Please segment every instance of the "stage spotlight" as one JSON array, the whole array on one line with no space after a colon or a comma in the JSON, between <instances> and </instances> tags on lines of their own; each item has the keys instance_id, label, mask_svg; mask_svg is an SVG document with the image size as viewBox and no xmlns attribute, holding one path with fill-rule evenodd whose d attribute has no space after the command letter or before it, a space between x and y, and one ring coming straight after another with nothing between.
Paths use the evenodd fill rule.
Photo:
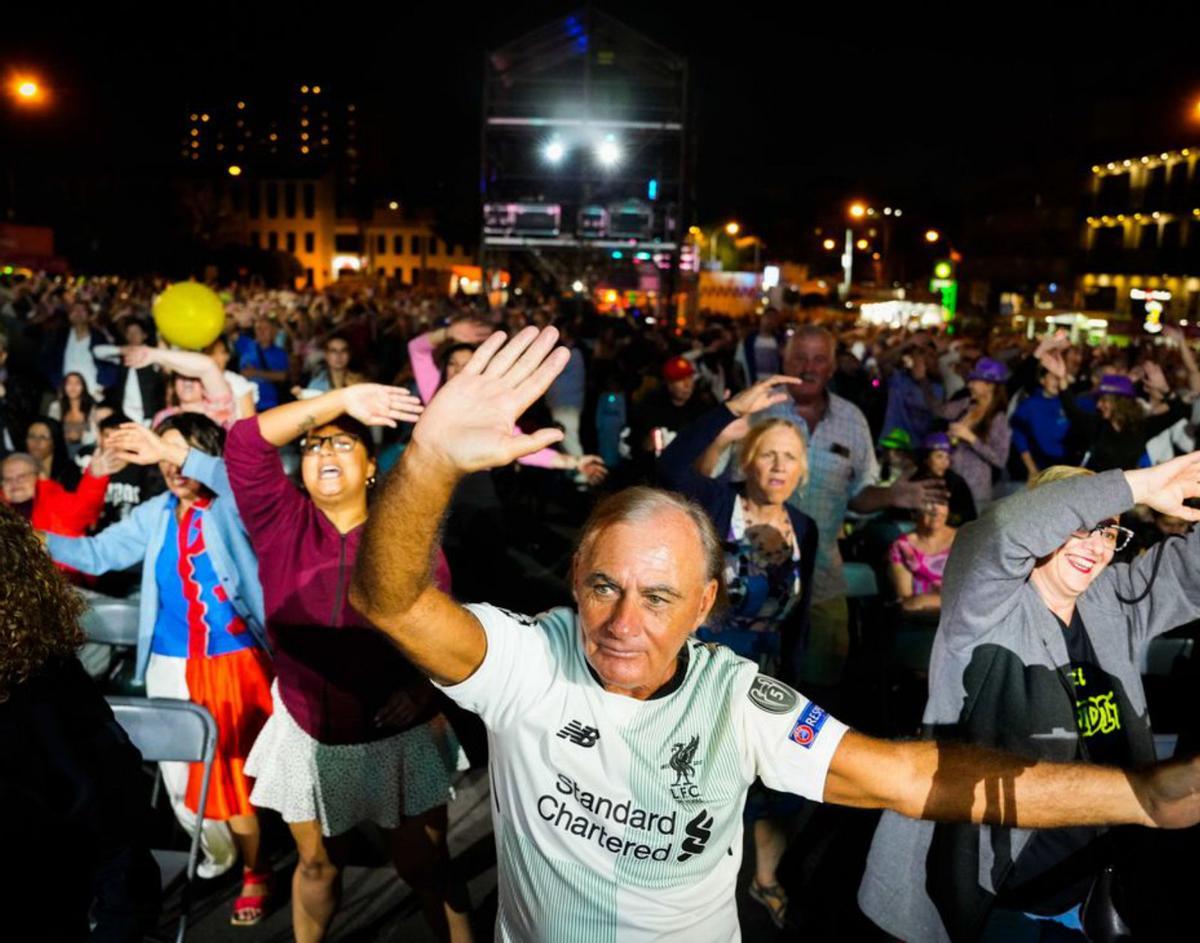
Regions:
<instances>
[{"instance_id":1,"label":"stage spotlight","mask_svg":"<svg viewBox=\"0 0 1200 943\"><path fill-rule=\"evenodd\" d=\"M561 140L557 138L553 138L544 144L542 151L543 157L548 163L557 164L561 162L565 156L566 152L565 146Z\"/></svg>"},{"instance_id":2,"label":"stage spotlight","mask_svg":"<svg viewBox=\"0 0 1200 943\"><path fill-rule=\"evenodd\" d=\"M595 153L597 161L601 166L608 168L614 167L621 160L622 152L620 147L613 135L609 135L597 144Z\"/></svg>"}]
</instances>

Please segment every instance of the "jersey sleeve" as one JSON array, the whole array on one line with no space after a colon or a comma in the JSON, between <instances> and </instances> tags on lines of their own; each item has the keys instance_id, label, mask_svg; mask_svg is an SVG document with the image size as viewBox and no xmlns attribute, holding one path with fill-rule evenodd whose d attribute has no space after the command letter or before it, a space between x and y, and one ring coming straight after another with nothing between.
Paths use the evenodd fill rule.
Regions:
<instances>
[{"instance_id":1,"label":"jersey sleeve","mask_svg":"<svg viewBox=\"0 0 1200 943\"><path fill-rule=\"evenodd\" d=\"M538 702L552 682L558 669L554 646L546 624L540 619L513 613L489 604L470 604L465 607L481 623L487 638L487 649L482 663L470 677L456 685L440 686L446 695L462 707L479 715L489 729L500 730L519 719L526 710Z\"/></svg>"},{"instance_id":2,"label":"jersey sleeve","mask_svg":"<svg viewBox=\"0 0 1200 943\"><path fill-rule=\"evenodd\" d=\"M774 790L793 793L817 801L823 801L827 771L837 748L848 727L802 694L770 676L747 674L747 678L739 682L743 693L734 700L742 718L743 733L754 770L766 786Z\"/></svg>"}]
</instances>

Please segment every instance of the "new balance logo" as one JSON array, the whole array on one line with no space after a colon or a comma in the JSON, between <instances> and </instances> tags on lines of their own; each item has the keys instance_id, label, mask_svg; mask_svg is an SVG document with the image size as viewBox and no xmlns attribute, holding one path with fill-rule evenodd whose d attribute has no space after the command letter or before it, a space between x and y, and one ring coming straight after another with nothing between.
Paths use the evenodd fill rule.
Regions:
<instances>
[{"instance_id":1,"label":"new balance logo","mask_svg":"<svg viewBox=\"0 0 1200 943\"><path fill-rule=\"evenodd\" d=\"M705 809L703 809L685 825L686 836L682 842L682 853L678 855L677 861L684 862L703 852L710 838L714 819Z\"/></svg>"},{"instance_id":2,"label":"new balance logo","mask_svg":"<svg viewBox=\"0 0 1200 943\"><path fill-rule=\"evenodd\" d=\"M566 739L579 746L586 748L591 748L597 743L600 736L598 729L590 726L584 726L579 722L573 720L557 733L558 738Z\"/></svg>"}]
</instances>

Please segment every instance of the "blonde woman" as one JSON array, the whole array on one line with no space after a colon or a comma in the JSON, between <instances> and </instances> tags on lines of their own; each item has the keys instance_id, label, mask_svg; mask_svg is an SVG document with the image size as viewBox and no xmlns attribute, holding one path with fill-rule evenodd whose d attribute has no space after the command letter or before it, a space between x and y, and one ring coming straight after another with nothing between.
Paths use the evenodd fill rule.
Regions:
<instances>
[{"instance_id":1,"label":"blonde woman","mask_svg":"<svg viewBox=\"0 0 1200 943\"><path fill-rule=\"evenodd\" d=\"M788 376L769 376L682 429L659 459L659 471L666 485L702 505L724 542L728 608L696 632L704 640L722 643L740 655L758 663L762 671L795 685L795 664L807 634L813 570L817 546L817 526L809 516L787 504L787 499L808 477L807 447L798 427L786 419L774 418L730 432L729 427L786 398L777 387L801 382ZM766 908L777 927L786 924L787 897L775 874L788 841L783 819L798 810L803 800L758 786L751 792L746 813L754 822L756 869L748 893ZM737 484L711 479L698 472L695 464L711 446L741 436L738 460L745 481Z\"/></svg>"}]
</instances>

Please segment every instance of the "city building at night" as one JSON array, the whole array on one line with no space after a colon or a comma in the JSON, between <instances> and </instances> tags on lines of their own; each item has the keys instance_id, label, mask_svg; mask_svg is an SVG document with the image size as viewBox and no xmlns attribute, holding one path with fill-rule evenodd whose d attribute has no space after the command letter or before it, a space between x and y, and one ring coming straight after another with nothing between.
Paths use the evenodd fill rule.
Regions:
<instances>
[{"instance_id":1,"label":"city building at night","mask_svg":"<svg viewBox=\"0 0 1200 943\"><path fill-rule=\"evenodd\" d=\"M1200 315L1200 153L1200 149L1192 147L1134 156L1093 165L1084 203L1080 263L1077 267L1077 285L1082 307L1091 312L1105 312L1133 322L1133 328L1155 332L1160 319L1195 325Z\"/></svg>"},{"instance_id":2,"label":"city building at night","mask_svg":"<svg viewBox=\"0 0 1200 943\"><path fill-rule=\"evenodd\" d=\"M189 182L183 187L183 200L203 241L214 246L237 244L293 256L299 264L297 282L321 288L342 275L350 273L448 289L455 267L470 266L476 261L464 246L449 244L436 234L431 216L406 213L398 200L384 196L378 144L363 129L363 108L321 84L296 84L283 93L257 101L247 97L209 108L193 108L187 115L179 155Z\"/></svg>"}]
</instances>

